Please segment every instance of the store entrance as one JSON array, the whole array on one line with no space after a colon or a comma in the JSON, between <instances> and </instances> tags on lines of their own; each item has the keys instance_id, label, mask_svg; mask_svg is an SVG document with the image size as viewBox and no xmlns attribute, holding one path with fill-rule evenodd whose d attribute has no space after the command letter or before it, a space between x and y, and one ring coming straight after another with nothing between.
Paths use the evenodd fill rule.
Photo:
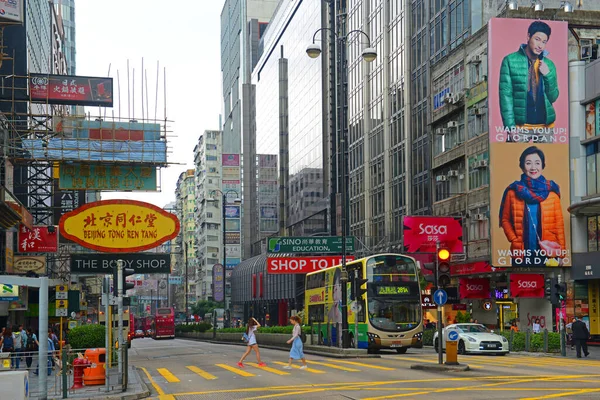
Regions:
<instances>
[{"instance_id":1,"label":"store entrance","mask_svg":"<svg viewBox=\"0 0 600 400\"><path fill-rule=\"evenodd\" d=\"M514 320L518 319L518 305L510 301L498 301L496 302L498 309L498 325L501 331L510 330L511 324Z\"/></svg>"}]
</instances>

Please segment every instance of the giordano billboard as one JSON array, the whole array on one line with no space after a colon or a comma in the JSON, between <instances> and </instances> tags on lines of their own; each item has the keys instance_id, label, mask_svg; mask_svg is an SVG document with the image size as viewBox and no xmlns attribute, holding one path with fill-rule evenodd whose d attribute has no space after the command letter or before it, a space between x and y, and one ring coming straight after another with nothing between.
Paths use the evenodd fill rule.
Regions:
<instances>
[{"instance_id":1,"label":"giordano billboard","mask_svg":"<svg viewBox=\"0 0 600 400\"><path fill-rule=\"evenodd\" d=\"M488 38L490 167L490 213L492 252L492 265L500 267L521 266L546 267L571 266L570 229L568 207L570 203L568 71L567 53L568 47L567 22L495 18L489 21Z\"/></svg>"}]
</instances>

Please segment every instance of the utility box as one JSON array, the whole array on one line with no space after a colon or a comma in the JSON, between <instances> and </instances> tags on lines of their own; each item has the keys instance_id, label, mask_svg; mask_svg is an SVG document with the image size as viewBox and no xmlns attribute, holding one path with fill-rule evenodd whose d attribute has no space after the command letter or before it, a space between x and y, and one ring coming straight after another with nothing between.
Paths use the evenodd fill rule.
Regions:
<instances>
[{"instance_id":1,"label":"utility box","mask_svg":"<svg viewBox=\"0 0 600 400\"><path fill-rule=\"evenodd\" d=\"M0 373L0 391L2 399L12 399L16 400L29 399L29 388L28 371L4 371Z\"/></svg>"}]
</instances>

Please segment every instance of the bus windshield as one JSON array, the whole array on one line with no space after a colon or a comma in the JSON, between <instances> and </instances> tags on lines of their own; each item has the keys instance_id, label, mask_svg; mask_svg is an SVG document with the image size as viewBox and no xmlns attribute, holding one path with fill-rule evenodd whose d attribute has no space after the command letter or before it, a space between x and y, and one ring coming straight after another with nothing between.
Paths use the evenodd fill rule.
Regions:
<instances>
[{"instance_id":1,"label":"bus windshield","mask_svg":"<svg viewBox=\"0 0 600 400\"><path fill-rule=\"evenodd\" d=\"M382 255L370 258L367 262L366 269L367 275L368 303L367 307L370 322L375 328L385 331L407 331L413 329L421 323L421 299L419 287L417 268L415 262L410 258L399 255Z\"/></svg>"}]
</instances>

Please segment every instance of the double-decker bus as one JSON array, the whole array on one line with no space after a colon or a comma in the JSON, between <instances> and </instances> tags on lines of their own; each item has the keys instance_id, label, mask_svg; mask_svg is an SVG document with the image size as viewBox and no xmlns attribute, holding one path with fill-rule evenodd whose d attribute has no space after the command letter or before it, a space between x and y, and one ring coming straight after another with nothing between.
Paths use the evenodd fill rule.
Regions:
<instances>
[{"instance_id":1,"label":"double-decker bus","mask_svg":"<svg viewBox=\"0 0 600 400\"><path fill-rule=\"evenodd\" d=\"M157 308L155 316L153 322L153 339L168 338L175 338L175 314L173 308Z\"/></svg>"},{"instance_id":2,"label":"double-decker bus","mask_svg":"<svg viewBox=\"0 0 600 400\"><path fill-rule=\"evenodd\" d=\"M347 289L347 310L350 341L351 348L357 339L359 348L366 348L373 352L386 348L396 349L398 353L404 354L409 347L422 347L422 337L423 331L421 295L417 262L413 258L398 254L379 254L347 262L346 269L348 274ZM305 308L305 323L311 324L313 334L318 335L324 344L339 345L341 338L342 306L342 267L339 265L306 275ZM354 288L354 279L366 279L366 291L361 300L355 300L352 292ZM355 323L356 319L358 323L358 335L355 334Z\"/></svg>"},{"instance_id":3,"label":"double-decker bus","mask_svg":"<svg viewBox=\"0 0 600 400\"><path fill-rule=\"evenodd\" d=\"M130 314L129 307L124 308L123 323L123 337L127 339L129 349L130 348L132 336L131 335L130 328L133 318ZM112 313L113 341L118 338L118 322L119 316L116 312ZM106 316L103 310L99 314L99 325L106 325Z\"/></svg>"}]
</instances>

